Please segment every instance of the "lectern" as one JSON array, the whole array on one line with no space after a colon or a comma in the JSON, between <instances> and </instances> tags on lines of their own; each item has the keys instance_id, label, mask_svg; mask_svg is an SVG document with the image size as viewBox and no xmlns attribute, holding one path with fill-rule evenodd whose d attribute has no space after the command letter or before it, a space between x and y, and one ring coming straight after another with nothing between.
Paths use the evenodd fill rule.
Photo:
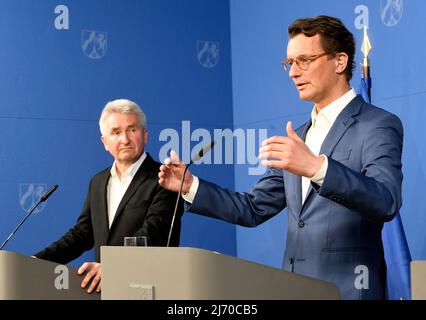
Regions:
<instances>
[{"instance_id":1,"label":"lectern","mask_svg":"<svg viewBox=\"0 0 426 320\"><path fill-rule=\"evenodd\" d=\"M102 246L101 251L102 275L102 299L178 300L235 300L239 299L250 300L275 299L339 299L340 295L336 286L330 283L248 261L206 250L191 248L135 247L120 247Z\"/></svg>"},{"instance_id":2,"label":"lectern","mask_svg":"<svg viewBox=\"0 0 426 320\"><path fill-rule=\"evenodd\" d=\"M77 300L100 299L100 294L88 294L80 285L82 278L77 274L77 270L58 264L47 261L26 256L11 252L4 251L0 251L0 300L59 300Z\"/></svg>"},{"instance_id":3,"label":"lectern","mask_svg":"<svg viewBox=\"0 0 426 320\"><path fill-rule=\"evenodd\" d=\"M418 260L419 261L412 261L410 265L411 271L411 300L426 300L426 261L422 261Z\"/></svg>"}]
</instances>

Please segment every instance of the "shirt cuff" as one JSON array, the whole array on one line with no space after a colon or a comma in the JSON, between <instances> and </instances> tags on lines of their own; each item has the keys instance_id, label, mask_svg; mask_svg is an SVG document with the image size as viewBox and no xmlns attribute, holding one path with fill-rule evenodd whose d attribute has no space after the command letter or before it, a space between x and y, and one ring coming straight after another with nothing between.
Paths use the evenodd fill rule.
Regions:
<instances>
[{"instance_id":1,"label":"shirt cuff","mask_svg":"<svg viewBox=\"0 0 426 320\"><path fill-rule=\"evenodd\" d=\"M323 154L321 155L324 159L324 163L316 174L310 178L311 181L321 187L324 181L325 177L328 167L328 157Z\"/></svg>"},{"instance_id":2,"label":"shirt cuff","mask_svg":"<svg viewBox=\"0 0 426 320\"><path fill-rule=\"evenodd\" d=\"M193 180L190 189L187 194L182 194L182 198L187 202L192 204L193 200L194 201L198 188L199 184L199 180L198 177L193 175Z\"/></svg>"}]
</instances>

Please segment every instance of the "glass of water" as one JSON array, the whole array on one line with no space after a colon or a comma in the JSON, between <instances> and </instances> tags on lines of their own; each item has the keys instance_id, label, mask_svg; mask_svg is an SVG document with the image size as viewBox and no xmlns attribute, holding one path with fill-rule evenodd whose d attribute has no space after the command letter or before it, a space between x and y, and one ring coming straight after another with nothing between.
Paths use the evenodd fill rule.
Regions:
<instances>
[{"instance_id":1,"label":"glass of water","mask_svg":"<svg viewBox=\"0 0 426 320\"><path fill-rule=\"evenodd\" d=\"M145 247L148 245L146 236L133 236L131 237L124 237L124 246L138 246Z\"/></svg>"}]
</instances>

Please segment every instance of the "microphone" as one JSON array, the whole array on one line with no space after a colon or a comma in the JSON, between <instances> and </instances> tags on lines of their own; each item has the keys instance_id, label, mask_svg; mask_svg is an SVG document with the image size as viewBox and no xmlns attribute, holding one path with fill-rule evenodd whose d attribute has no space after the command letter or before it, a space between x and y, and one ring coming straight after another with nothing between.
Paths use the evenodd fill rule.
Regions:
<instances>
[{"instance_id":1,"label":"microphone","mask_svg":"<svg viewBox=\"0 0 426 320\"><path fill-rule=\"evenodd\" d=\"M36 208L43 202L45 202L58 187L58 185L54 185L54 186L41 196L38 202L32 207L24 218L12 232L8 237L2 244L0 247L0 250L2 250L7 243L13 236L16 232L27 219Z\"/></svg>"},{"instance_id":2,"label":"microphone","mask_svg":"<svg viewBox=\"0 0 426 320\"><path fill-rule=\"evenodd\" d=\"M193 163L199 160L215 146L217 142L216 143L216 140L213 141L198 152L190 162L187 167L188 167Z\"/></svg>"},{"instance_id":3,"label":"microphone","mask_svg":"<svg viewBox=\"0 0 426 320\"><path fill-rule=\"evenodd\" d=\"M54 185L53 187L44 194L42 196L40 199L40 203L45 202L58 187L58 185Z\"/></svg>"},{"instance_id":4,"label":"microphone","mask_svg":"<svg viewBox=\"0 0 426 320\"><path fill-rule=\"evenodd\" d=\"M171 226L168 237L167 246L168 248L169 246L173 229L174 223L179 202L183 186L185 175L190 165L199 160L215 146L217 142L214 140L209 144L199 151L191 160L188 165L187 164L181 178L179 190L176 201L172 219Z\"/></svg>"}]
</instances>

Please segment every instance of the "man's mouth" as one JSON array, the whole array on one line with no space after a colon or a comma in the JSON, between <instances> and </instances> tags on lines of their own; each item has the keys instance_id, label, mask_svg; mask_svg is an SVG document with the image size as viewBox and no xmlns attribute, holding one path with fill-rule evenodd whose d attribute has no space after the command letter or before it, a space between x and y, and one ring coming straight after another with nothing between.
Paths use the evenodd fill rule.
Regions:
<instances>
[{"instance_id":1,"label":"man's mouth","mask_svg":"<svg viewBox=\"0 0 426 320\"><path fill-rule=\"evenodd\" d=\"M300 90L304 88L308 83L297 83L296 86L298 90Z\"/></svg>"}]
</instances>

